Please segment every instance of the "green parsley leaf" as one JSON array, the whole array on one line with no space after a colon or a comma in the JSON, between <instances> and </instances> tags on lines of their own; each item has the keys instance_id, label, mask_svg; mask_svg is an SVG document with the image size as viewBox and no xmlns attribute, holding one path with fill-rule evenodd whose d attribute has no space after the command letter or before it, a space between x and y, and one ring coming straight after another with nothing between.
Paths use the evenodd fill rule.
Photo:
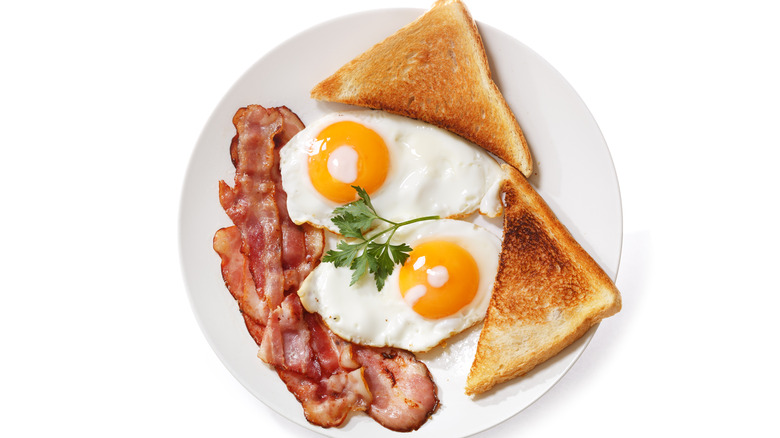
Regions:
<instances>
[{"instance_id":1,"label":"green parsley leaf","mask_svg":"<svg viewBox=\"0 0 780 438\"><path fill-rule=\"evenodd\" d=\"M394 264L389 252L387 243L370 242L364 253L364 254L368 254L369 264L369 271L374 277L378 291L383 288L385 280L394 270Z\"/></svg>"},{"instance_id":2,"label":"green parsley leaf","mask_svg":"<svg viewBox=\"0 0 780 438\"><path fill-rule=\"evenodd\" d=\"M358 186L352 186L358 191L359 199L343 206L336 208L334 211L333 223L339 228L339 233L346 237L357 238L362 238L364 233L372 227L375 220L379 219L371 203L367 193L363 189Z\"/></svg>"},{"instance_id":3,"label":"green parsley leaf","mask_svg":"<svg viewBox=\"0 0 780 438\"><path fill-rule=\"evenodd\" d=\"M323 262L333 263L337 267L348 267L353 270L350 286L355 284L367 272L373 275L378 290L382 290L386 279L394 270L395 264L404 264L409 257L412 248L405 243L392 245L388 242L398 228L413 223L426 220L438 219L438 216L429 216L398 223L380 217L374 208L367 192L359 186L352 186L357 192L359 199L334 210L333 222L338 228L341 235L348 238L355 239L353 243L343 240L338 243L336 249L329 250L323 258ZM389 227L367 236L364 234L372 229L376 220L386 223ZM384 242L376 241L379 237L389 233Z\"/></svg>"},{"instance_id":4,"label":"green parsley leaf","mask_svg":"<svg viewBox=\"0 0 780 438\"><path fill-rule=\"evenodd\" d=\"M351 269L354 259L357 257L360 246L351 245L345 241L340 241L337 246L336 250L329 250L322 259L323 262L331 262L337 267L350 267Z\"/></svg>"},{"instance_id":5,"label":"green parsley leaf","mask_svg":"<svg viewBox=\"0 0 780 438\"><path fill-rule=\"evenodd\" d=\"M353 271L351 278L350 286L354 285L365 274L369 266L369 259L364 253L361 257L357 258L351 268Z\"/></svg>"},{"instance_id":6,"label":"green parsley leaf","mask_svg":"<svg viewBox=\"0 0 780 438\"><path fill-rule=\"evenodd\" d=\"M375 209L372 204L370 198L368 194L364 189L359 186L352 186L357 192L359 197L363 202L374 214L378 216Z\"/></svg>"},{"instance_id":7,"label":"green parsley leaf","mask_svg":"<svg viewBox=\"0 0 780 438\"><path fill-rule=\"evenodd\" d=\"M397 245L389 245L390 254L394 263L397 264L403 265L409 257L412 250L412 248L404 243Z\"/></svg>"}]
</instances>

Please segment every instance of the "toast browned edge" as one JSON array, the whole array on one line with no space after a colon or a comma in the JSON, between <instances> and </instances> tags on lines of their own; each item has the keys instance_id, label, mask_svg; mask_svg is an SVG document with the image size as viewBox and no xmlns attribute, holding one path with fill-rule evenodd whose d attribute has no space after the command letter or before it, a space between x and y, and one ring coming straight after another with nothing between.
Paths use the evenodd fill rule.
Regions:
<instances>
[{"instance_id":1,"label":"toast browned edge","mask_svg":"<svg viewBox=\"0 0 780 438\"><path fill-rule=\"evenodd\" d=\"M506 177L502 187L505 207L503 239L494 289L479 340L475 357L466 384L465 393L477 394L488 390L497 384L525 374L539 364L552 357L579 338L591 327L603 319L618 312L621 307L621 296L611 279L584 249L579 245L541 197L518 171L503 164Z\"/></svg>"},{"instance_id":2,"label":"toast browned edge","mask_svg":"<svg viewBox=\"0 0 780 438\"><path fill-rule=\"evenodd\" d=\"M346 64L311 90L311 98L377 109L424 121L455 133L491 152L530 177L533 165L529 148L521 127L492 78L482 39L475 23L465 5L459 0L439 0L422 16Z\"/></svg>"}]
</instances>

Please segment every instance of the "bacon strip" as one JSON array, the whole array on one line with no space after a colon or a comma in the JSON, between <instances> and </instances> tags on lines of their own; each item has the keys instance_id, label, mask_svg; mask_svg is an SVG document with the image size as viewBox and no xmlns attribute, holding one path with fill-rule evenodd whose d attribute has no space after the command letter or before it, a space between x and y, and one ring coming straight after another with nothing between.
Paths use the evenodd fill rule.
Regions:
<instances>
[{"instance_id":1,"label":"bacon strip","mask_svg":"<svg viewBox=\"0 0 780 438\"><path fill-rule=\"evenodd\" d=\"M223 180L219 184L219 196L222 207L241 232L249 262L249 268L260 296L266 300L268 307L273 309L281 304L284 291L282 257L281 225L276 200L276 184L273 179L276 151L275 136L282 131L283 118L279 112L258 107L251 110L247 108L240 109L232 120L238 132L231 145L231 157L236 168L234 188L229 187Z\"/></svg>"},{"instance_id":2,"label":"bacon strip","mask_svg":"<svg viewBox=\"0 0 780 438\"><path fill-rule=\"evenodd\" d=\"M265 324L250 316L252 305L263 301L255 299L246 299L245 295L257 295L248 267L247 257L241 250L241 240L234 237L240 234L235 226L218 230L214 239L214 247L222 259L223 275L227 287L238 303L250 334L260 348L257 356L274 367L292 394L302 403L306 420L323 427L333 427L341 425L351 411L366 410L372 399L371 392L363 375L363 370L354 357L353 344L343 340L331 332L322 322L319 315L304 312L297 294L288 294L281 305L265 316Z\"/></svg>"},{"instance_id":3,"label":"bacon strip","mask_svg":"<svg viewBox=\"0 0 780 438\"><path fill-rule=\"evenodd\" d=\"M367 413L375 420L387 428L399 432L405 432L416 430L434 413L438 406L437 389L426 366L410 352L393 348L382 348L360 347L357 351L357 360L365 370L365 376L373 395L373 399Z\"/></svg>"},{"instance_id":4,"label":"bacon strip","mask_svg":"<svg viewBox=\"0 0 780 438\"><path fill-rule=\"evenodd\" d=\"M257 292L255 285L250 273L248 260L241 251L243 244L240 232L236 226L219 229L214 237L213 243L215 251L221 256L221 267L223 278L228 289L232 295L239 303L239 308L246 318L250 319L255 323L265 327L267 323L269 311L265 301L261 299Z\"/></svg>"},{"instance_id":5,"label":"bacon strip","mask_svg":"<svg viewBox=\"0 0 780 438\"><path fill-rule=\"evenodd\" d=\"M335 427L342 424L350 412L355 411L365 410L372 397L363 377L363 369L359 368L350 372L334 374L325 379L317 381L306 376L290 371L278 370L278 374L285 383L290 391L302 405L306 419L312 423L324 427Z\"/></svg>"},{"instance_id":6,"label":"bacon strip","mask_svg":"<svg viewBox=\"0 0 780 438\"><path fill-rule=\"evenodd\" d=\"M279 149L304 126L297 116L285 107L267 109L254 105L238 110L233 120L237 133L230 145L230 155L236 170L234 188L220 180L219 190L220 202L235 226L221 229L214 236L214 248L221 258L222 275L228 289L237 302L249 332L259 347L258 358L273 366L290 391L302 405L308 421L324 427L341 425L350 412L363 410L382 425L396 431L408 431L418 429L438 407L436 387L425 365L408 352L391 348L379 349L357 346L334 335L318 315L305 312L296 293L301 282L320 261L324 246L323 232L308 225L298 226L289 219L279 167Z\"/></svg>"}]
</instances>

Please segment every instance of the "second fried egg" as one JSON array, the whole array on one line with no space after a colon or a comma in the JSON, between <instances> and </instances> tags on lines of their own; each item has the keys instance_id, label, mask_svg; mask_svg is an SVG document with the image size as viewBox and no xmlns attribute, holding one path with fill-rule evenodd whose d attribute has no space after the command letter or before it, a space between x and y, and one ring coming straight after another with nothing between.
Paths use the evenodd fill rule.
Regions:
<instances>
[{"instance_id":1,"label":"second fried egg","mask_svg":"<svg viewBox=\"0 0 780 438\"><path fill-rule=\"evenodd\" d=\"M497 268L501 243L499 237L486 229L465 221L446 219L419 223L398 229L391 243L407 242L413 249L404 266L397 266L387 280L383 289L378 291L373 278L367 274L350 287L352 271L346 267L337 268L331 263L321 263L303 282L298 292L305 310L319 313L332 331L345 339L364 345L397 347L413 351L427 351L449 337L472 326L484 318L488 305ZM340 237L332 234L328 244L331 249Z\"/></svg>"}]
</instances>

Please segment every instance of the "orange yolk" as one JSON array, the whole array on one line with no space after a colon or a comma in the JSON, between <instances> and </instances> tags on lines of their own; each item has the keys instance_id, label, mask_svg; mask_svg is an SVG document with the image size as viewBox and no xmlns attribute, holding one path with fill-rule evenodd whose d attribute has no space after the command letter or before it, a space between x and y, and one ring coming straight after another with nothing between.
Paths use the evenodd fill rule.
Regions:
<instances>
[{"instance_id":1,"label":"orange yolk","mask_svg":"<svg viewBox=\"0 0 780 438\"><path fill-rule=\"evenodd\" d=\"M379 188L384 182L388 172L389 162L389 152L383 139L373 130L355 122L349 121L342 121L330 125L321 131L316 138L317 149L313 150L309 158L309 177L316 190L326 198L339 203L347 203L357 199L356 190L350 186L359 185L370 194Z\"/></svg>"},{"instance_id":2,"label":"orange yolk","mask_svg":"<svg viewBox=\"0 0 780 438\"><path fill-rule=\"evenodd\" d=\"M437 319L452 315L471 302L476 295L479 283L479 271L476 262L470 253L455 243L440 240L423 243L414 248L405 264L401 267L399 275L399 284L401 292L406 302L411 304L414 311L426 318Z\"/></svg>"}]
</instances>

